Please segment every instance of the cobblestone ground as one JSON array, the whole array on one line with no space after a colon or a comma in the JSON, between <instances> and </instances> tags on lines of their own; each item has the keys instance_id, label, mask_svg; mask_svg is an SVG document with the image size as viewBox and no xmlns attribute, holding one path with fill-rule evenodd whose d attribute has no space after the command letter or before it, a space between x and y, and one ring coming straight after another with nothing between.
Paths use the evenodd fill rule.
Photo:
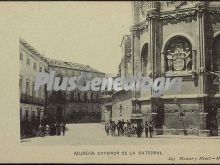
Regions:
<instances>
[{"instance_id":1,"label":"cobblestone ground","mask_svg":"<svg viewBox=\"0 0 220 165\"><path fill-rule=\"evenodd\" d=\"M131 145L133 144L137 144L144 145L142 144L151 145L162 145L177 144L182 144L186 143L187 145L194 144L209 143L213 145L215 144L218 145L220 140L220 137L202 137L192 136L170 135L157 135L152 138L145 138L144 135L140 138L134 137L117 137L107 136L104 130L104 125L102 124L97 124L91 123L93 124L67 124L66 126L68 130L66 132L65 136L53 136L37 137L25 139L21 140L23 146L24 145L109 145L113 144L120 145L127 144Z\"/></svg>"}]
</instances>

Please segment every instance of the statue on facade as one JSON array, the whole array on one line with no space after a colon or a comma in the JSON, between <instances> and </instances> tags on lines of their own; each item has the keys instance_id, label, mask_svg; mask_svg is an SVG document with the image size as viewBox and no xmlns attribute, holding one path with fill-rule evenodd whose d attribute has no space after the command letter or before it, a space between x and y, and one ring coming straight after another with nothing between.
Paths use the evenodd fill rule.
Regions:
<instances>
[{"instance_id":1,"label":"statue on facade","mask_svg":"<svg viewBox=\"0 0 220 165\"><path fill-rule=\"evenodd\" d=\"M185 62L186 66L185 64L186 70L191 70L192 68L191 64L192 60L191 56L190 58L191 53L189 48L187 46L185 53Z\"/></svg>"},{"instance_id":2,"label":"statue on facade","mask_svg":"<svg viewBox=\"0 0 220 165\"><path fill-rule=\"evenodd\" d=\"M176 71L192 70L192 61L191 52L189 48L187 47L185 51L182 49L180 48L182 47L177 47L172 54L170 49L169 51L168 49L167 54L168 52L167 57L168 72L169 71L173 71L173 68L175 72Z\"/></svg>"},{"instance_id":3,"label":"statue on facade","mask_svg":"<svg viewBox=\"0 0 220 165\"><path fill-rule=\"evenodd\" d=\"M173 39L168 45L166 51L167 49L167 55L166 53L167 60L166 62L168 67L167 71L178 71L176 72L183 71L191 71L194 66L192 54L191 45L190 47L190 42L185 39L186 38L179 38Z\"/></svg>"}]
</instances>

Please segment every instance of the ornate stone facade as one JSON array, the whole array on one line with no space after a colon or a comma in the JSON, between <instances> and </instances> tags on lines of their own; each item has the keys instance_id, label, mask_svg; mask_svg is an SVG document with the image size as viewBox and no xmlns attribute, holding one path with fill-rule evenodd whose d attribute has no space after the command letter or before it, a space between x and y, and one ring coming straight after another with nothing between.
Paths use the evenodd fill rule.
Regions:
<instances>
[{"instance_id":1,"label":"ornate stone facade","mask_svg":"<svg viewBox=\"0 0 220 165\"><path fill-rule=\"evenodd\" d=\"M210 135L218 135L220 131L219 108L220 110L220 93L218 81L220 77L220 46L216 46L220 43L220 2L212 1L208 2L202 1L165 1L161 2L151 1L134 1L132 4L133 19L131 28L131 48L133 71L134 76L141 71L146 76L150 76L154 78L158 76L173 77L183 77L183 83L181 92L177 93L166 92L161 98L153 98L151 93L138 92L134 93L132 102L133 107L139 107L139 113L143 114L143 120L153 120L156 129L158 134L167 133L183 134ZM211 104L214 100L215 104Z\"/></svg>"}]
</instances>

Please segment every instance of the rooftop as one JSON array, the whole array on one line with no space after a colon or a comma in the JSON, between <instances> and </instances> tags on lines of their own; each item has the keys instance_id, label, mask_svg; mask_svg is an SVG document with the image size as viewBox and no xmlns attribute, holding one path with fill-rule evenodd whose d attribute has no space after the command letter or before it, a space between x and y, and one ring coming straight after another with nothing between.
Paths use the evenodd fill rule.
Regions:
<instances>
[{"instance_id":1,"label":"rooftop","mask_svg":"<svg viewBox=\"0 0 220 165\"><path fill-rule=\"evenodd\" d=\"M61 67L66 68L78 70L81 70L91 72L104 73L102 72L101 72L95 69L90 67L89 65L85 65L77 63L63 61L61 60L57 60L46 58L46 59L48 63L48 65L53 66Z\"/></svg>"},{"instance_id":2,"label":"rooftop","mask_svg":"<svg viewBox=\"0 0 220 165\"><path fill-rule=\"evenodd\" d=\"M19 43L25 47L27 49L33 54L37 56L44 61L46 61L46 57L40 53L33 47L27 42L23 39L19 37Z\"/></svg>"},{"instance_id":3,"label":"rooftop","mask_svg":"<svg viewBox=\"0 0 220 165\"><path fill-rule=\"evenodd\" d=\"M20 38L19 39L20 44L21 44L32 53L37 56L44 61L47 62L48 65L53 66L61 67L66 68L85 71L91 72L102 73L104 72L101 72L93 68L92 68L88 65L79 64L79 63L68 62L60 60L56 60L48 58L47 58L43 55L40 53L33 47L27 42L24 39Z\"/></svg>"}]
</instances>

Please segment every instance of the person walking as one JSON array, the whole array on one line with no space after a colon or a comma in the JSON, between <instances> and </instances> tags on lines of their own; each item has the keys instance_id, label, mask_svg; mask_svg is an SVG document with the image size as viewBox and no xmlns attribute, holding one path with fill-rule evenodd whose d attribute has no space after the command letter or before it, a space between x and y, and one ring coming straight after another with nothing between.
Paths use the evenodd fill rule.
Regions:
<instances>
[{"instance_id":1,"label":"person walking","mask_svg":"<svg viewBox=\"0 0 220 165\"><path fill-rule=\"evenodd\" d=\"M125 123L124 119L122 119L121 124L121 131L123 137L124 135L124 127Z\"/></svg>"},{"instance_id":2,"label":"person walking","mask_svg":"<svg viewBox=\"0 0 220 165\"><path fill-rule=\"evenodd\" d=\"M50 134L50 127L48 123L46 126L46 135L49 136Z\"/></svg>"},{"instance_id":3,"label":"person walking","mask_svg":"<svg viewBox=\"0 0 220 165\"><path fill-rule=\"evenodd\" d=\"M141 122L138 122L137 125L137 137L140 138L142 134L143 128Z\"/></svg>"},{"instance_id":4,"label":"person walking","mask_svg":"<svg viewBox=\"0 0 220 165\"><path fill-rule=\"evenodd\" d=\"M150 122L149 126L150 138L152 138L153 132L153 122Z\"/></svg>"},{"instance_id":5,"label":"person walking","mask_svg":"<svg viewBox=\"0 0 220 165\"><path fill-rule=\"evenodd\" d=\"M44 130L42 129L44 129L42 124L40 124L39 127L39 133L40 137L44 137Z\"/></svg>"},{"instance_id":6,"label":"person walking","mask_svg":"<svg viewBox=\"0 0 220 165\"><path fill-rule=\"evenodd\" d=\"M111 128L111 135L114 136L116 135L115 132L117 126L116 125L114 121L112 121Z\"/></svg>"},{"instance_id":7,"label":"person walking","mask_svg":"<svg viewBox=\"0 0 220 165\"><path fill-rule=\"evenodd\" d=\"M145 135L147 139L148 136L148 128L149 130L148 126L148 122L146 121L145 120L145 126L144 124L145 131Z\"/></svg>"},{"instance_id":8,"label":"person walking","mask_svg":"<svg viewBox=\"0 0 220 165\"><path fill-rule=\"evenodd\" d=\"M105 130L107 135L109 135L110 126L108 122L105 124Z\"/></svg>"},{"instance_id":9,"label":"person walking","mask_svg":"<svg viewBox=\"0 0 220 165\"><path fill-rule=\"evenodd\" d=\"M59 136L60 134L60 123L58 122L57 121L55 125L56 129L56 135Z\"/></svg>"},{"instance_id":10,"label":"person walking","mask_svg":"<svg viewBox=\"0 0 220 165\"><path fill-rule=\"evenodd\" d=\"M118 122L116 126L116 128L117 126L118 136L120 136L121 128L121 121L119 119Z\"/></svg>"},{"instance_id":11,"label":"person walking","mask_svg":"<svg viewBox=\"0 0 220 165\"><path fill-rule=\"evenodd\" d=\"M63 122L61 124L62 134L64 137L65 133L65 123Z\"/></svg>"}]
</instances>

